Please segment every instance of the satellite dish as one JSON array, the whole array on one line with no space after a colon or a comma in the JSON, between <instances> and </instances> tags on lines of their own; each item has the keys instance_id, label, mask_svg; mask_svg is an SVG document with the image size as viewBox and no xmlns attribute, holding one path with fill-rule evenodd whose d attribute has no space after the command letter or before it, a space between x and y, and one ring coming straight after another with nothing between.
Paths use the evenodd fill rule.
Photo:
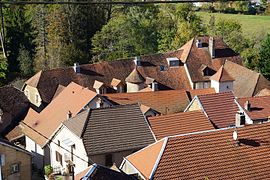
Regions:
<instances>
[{"instance_id":1,"label":"satellite dish","mask_svg":"<svg viewBox=\"0 0 270 180\"><path fill-rule=\"evenodd\" d=\"M233 134L233 138L236 142L238 138L238 134L237 130L234 130Z\"/></svg>"}]
</instances>

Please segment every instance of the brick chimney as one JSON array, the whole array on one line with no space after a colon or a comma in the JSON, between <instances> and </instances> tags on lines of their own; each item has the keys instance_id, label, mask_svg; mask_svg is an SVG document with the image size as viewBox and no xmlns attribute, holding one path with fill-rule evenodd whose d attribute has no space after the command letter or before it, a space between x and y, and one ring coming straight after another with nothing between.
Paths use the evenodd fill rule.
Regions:
<instances>
[{"instance_id":1,"label":"brick chimney","mask_svg":"<svg viewBox=\"0 0 270 180\"><path fill-rule=\"evenodd\" d=\"M68 111L67 115L67 119L71 118L72 116L72 115L71 111Z\"/></svg>"},{"instance_id":2,"label":"brick chimney","mask_svg":"<svg viewBox=\"0 0 270 180\"><path fill-rule=\"evenodd\" d=\"M251 111L251 103L247 100L244 105L244 107L247 111Z\"/></svg>"},{"instance_id":3,"label":"brick chimney","mask_svg":"<svg viewBox=\"0 0 270 180\"><path fill-rule=\"evenodd\" d=\"M200 39L197 39L196 41L196 45L198 48L202 48L202 43Z\"/></svg>"},{"instance_id":4,"label":"brick chimney","mask_svg":"<svg viewBox=\"0 0 270 180\"><path fill-rule=\"evenodd\" d=\"M74 63L74 64L73 68L75 73L80 73L80 68L79 63Z\"/></svg>"},{"instance_id":5,"label":"brick chimney","mask_svg":"<svg viewBox=\"0 0 270 180\"><path fill-rule=\"evenodd\" d=\"M134 59L135 66L141 66L141 61L140 57L136 56Z\"/></svg>"},{"instance_id":6,"label":"brick chimney","mask_svg":"<svg viewBox=\"0 0 270 180\"><path fill-rule=\"evenodd\" d=\"M245 125L245 116L243 112L238 111L236 114L235 119L235 126L237 127L241 127L239 126Z\"/></svg>"},{"instance_id":7,"label":"brick chimney","mask_svg":"<svg viewBox=\"0 0 270 180\"><path fill-rule=\"evenodd\" d=\"M215 51L214 47L215 45L215 41L213 37L209 37L209 47L208 45L210 55L212 59L215 58Z\"/></svg>"}]
</instances>

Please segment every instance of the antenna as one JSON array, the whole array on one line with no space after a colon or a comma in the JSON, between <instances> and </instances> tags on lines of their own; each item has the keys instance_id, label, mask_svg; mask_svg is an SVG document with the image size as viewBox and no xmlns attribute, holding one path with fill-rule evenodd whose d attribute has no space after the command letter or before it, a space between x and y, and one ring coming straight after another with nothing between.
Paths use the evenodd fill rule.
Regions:
<instances>
[{"instance_id":1,"label":"antenna","mask_svg":"<svg viewBox=\"0 0 270 180\"><path fill-rule=\"evenodd\" d=\"M233 132L233 137L234 141L237 141L238 139L238 132L236 128Z\"/></svg>"}]
</instances>

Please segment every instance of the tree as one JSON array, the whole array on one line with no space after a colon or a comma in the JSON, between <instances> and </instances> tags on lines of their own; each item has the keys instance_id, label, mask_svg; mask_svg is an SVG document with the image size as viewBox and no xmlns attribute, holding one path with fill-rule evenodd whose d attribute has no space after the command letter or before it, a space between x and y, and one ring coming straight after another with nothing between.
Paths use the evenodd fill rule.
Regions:
<instances>
[{"instance_id":1,"label":"tree","mask_svg":"<svg viewBox=\"0 0 270 180\"><path fill-rule=\"evenodd\" d=\"M5 58L1 58L0 61L0 86L4 85L6 78L6 76L8 68L8 64L6 59Z\"/></svg>"},{"instance_id":2,"label":"tree","mask_svg":"<svg viewBox=\"0 0 270 180\"><path fill-rule=\"evenodd\" d=\"M270 80L270 34L268 34L265 39L262 43L259 51L260 58L259 59L259 67L258 67L260 72L269 80Z\"/></svg>"},{"instance_id":3,"label":"tree","mask_svg":"<svg viewBox=\"0 0 270 180\"><path fill-rule=\"evenodd\" d=\"M156 6L152 5L137 7L129 7L124 9L125 13L121 13L111 19L100 31L96 33L92 39L92 46L93 44L92 53L96 54L95 59L98 60L111 60L119 58L125 58L138 55L149 54L157 52L157 37L156 18L158 10Z\"/></svg>"},{"instance_id":4,"label":"tree","mask_svg":"<svg viewBox=\"0 0 270 180\"><path fill-rule=\"evenodd\" d=\"M20 66L20 70L22 74L24 77L28 77L32 75L33 73L33 61L31 56L28 50L23 46L21 46L19 51L18 58L19 64Z\"/></svg>"},{"instance_id":5,"label":"tree","mask_svg":"<svg viewBox=\"0 0 270 180\"><path fill-rule=\"evenodd\" d=\"M194 13L193 6L192 4L184 3L185 4L174 5L176 4L161 5L160 10L158 22L159 26L159 35L158 44L160 52L177 49L187 42L189 40L195 36L205 34L205 29L202 25L202 22L199 16Z\"/></svg>"},{"instance_id":6,"label":"tree","mask_svg":"<svg viewBox=\"0 0 270 180\"><path fill-rule=\"evenodd\" d=\"M224 40L228 45L230 47L234 50L239 53L243 51L244 49L248 47L247 41L244 37L242 32L242 28L240 23L234 20L230 19L218 19L217 22L216 22L214 17L211 17L210 20L208 27L208 34L211 36L218 36L223 38Z\"/></svg>"}]
</instances>

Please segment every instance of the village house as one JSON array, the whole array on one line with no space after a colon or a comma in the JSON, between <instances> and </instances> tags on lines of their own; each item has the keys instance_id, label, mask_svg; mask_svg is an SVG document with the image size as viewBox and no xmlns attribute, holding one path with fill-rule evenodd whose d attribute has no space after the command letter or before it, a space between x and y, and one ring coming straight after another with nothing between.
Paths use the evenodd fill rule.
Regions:
<instances>
[{"instance_id":1,"label":"village house","mask_svg":"<svg viewBox=\"0 0 270 180\"><path fill-rule=\"evenodd\" d=\"M226 45L221 38L204 36L193 38L178 50L161 54L155 54L132 58L92 64L78 65L76 62L73 67L52 69L53 70L40 71L26 82L22 89L28 97L32 103L38 107L43 108L50 103L59 86L66 86L72 81L82 86L101 94L108 93L112 93L135 92L149 90L155 91L160 90L186 90L216 87L216 83L210 78L219 71L222 66L233 80L228 87L236 93L236 97L253 96L261 90L265 88L270 88L270 82L265 79L262 75L253 71L249 70L242 65L242 58ZM242 85L247 82L245 78L250 78L246 86ZM244 73L247 76L239 76Z\"/></svg>"},{"instance_id":2,"label":"village house","mask_svg":"<svg viewBox=\"0 0 270 180\"><path fill-rule=\"evenodd\" d=\"M195 95L208 94L215 93L215 92L214 88L209 88L207 89L202 89L186 91L184 90L174 90L152 91L143 91L128 93L118 93L104 94L103 97L110 101L112 103L116 105L123 105L127 104L140 103L151 108L164 115L167 114L171 114L179 112L183 112L192 99Z\"/></svg>"},{"instance_id":3,"label":"village house","mask_svg":"<svg viewBox=\"0 0 270 180\"><path fill-rule=\"evenodd\" d=\"M0 116L0 136L4 137L7 134L11 131L18 125L21 120L23 120L26 115L29 108L30 104L27 98L22 91L10 86L5 86L0 88Z\"/></svg>"},{"instance_id":4,"label":"village house","mask_svg":"<svg viewBox=\"0 0 270 180\"><path fill-rule=\"evenodd\" d=\"M251 124L253 123L247 120L249 119L244 117L247 115L243 113L240 113L240 109L241 110L236 102L234 94L231 91L227 92L213 94L201 95L195 96L193 100L191 102L187 107L185 111L186 112L190 111L199 110L203 111L204 113L216 129L217 128L223 128L231 126L235 126L236 119L241 118L239 119L244 118L244 123L243 121L241 125L247 124Z\"/></svg>"},{"instance_id":5,"label":"village house","mask_svg":"<svg viewBox=\"0 0 270 180\"><path fill-rule=\"evenodd\" d=\"M270 96L258 96L260 97L256 97L238 98L237 101L238 103L241 107L242 111L244 111L246 115L247 113L247 119L248 117L250 122L251 120L253 123L254 124L267 122L269 121L270 113Z\"/></svg>"},{"instance_id":6,"label":"village house","mask_svg":"<svg viewBox=\"0 0 270 180\"><path fill-rule=\"evenodd\" d=\"M153 117L149 117L148 120L150 126L157 140L159 140L165 137L174 135L183 134L187 134L189 133L201 131L214 129L213 125L211 123L204 113L202 111L198 110L199 111L194 111L178 113Z\"/></svg>"},{"instance_id":7,"label":"village house","mask_svg":"<svg viewBox=\"0 0 270 180\"><path fill-rule=\"evenodd\" d=\"M21 123L22 131L25 136L20 138L24 138L24 143L25 149L34 154L33 161L38 169L43 169L44 165L50 164L50 160L51 154L50 146L47 146L48 143L61 124L69 118L73 117L85 109L89 108L106 107L111 105L107 101L100 97L94 92L77 84L72 82L59 93L52 101L48 106L39 113L34 110L30 108L26 117Z\"/></svg>"},{"instance_id":8,"label":"village house","mask_svg":"<svg viewBox=\"0 0 270 180\"><path fill-rule=\"evenodd\" d=\"M268 140L270 124L268 123L262 123L264 124L250 125L236 128L228 128L217 130L204 131L200 132L181 135L170 136L162 139L126 157L119 168L128 174L137 174L142 179L170 180L173 179L254 179L269 179L270 175L268 169L270 167L269 158L269 153L270 149Z\"/></svg>"},{"instance_id":9,"label":"village house","mask_svg":"<svg viewBox=\"0 0 270 180\"><path fill-rule=\"evenodd\" d=\"M62 123L62 125L54 135L49 143L49 145L51 152L51 165L61 173L65 172L65 168L70 161L75 165L74 168L75 174L87 168L90 164L97 163L101 165L109 167L113 165L119 166L124 157L156 141L155 138L142 112L139 104L133 104L131 105L126 105L95 109L89 109L84 111Z\"/></svg>"},{"instance_id":10,"label":"village house","mask_svg":"<svg viewBox=\"0 0 270 180\"><path fill-rule=\"evenodd\" d=\"M4 179L11 180L17 180L26 179L31 180L32 178L32 155L27 151L21 148L16 146L4 139L0 138L0 178L4 180Z\"/></svg>"}]
</instances>

